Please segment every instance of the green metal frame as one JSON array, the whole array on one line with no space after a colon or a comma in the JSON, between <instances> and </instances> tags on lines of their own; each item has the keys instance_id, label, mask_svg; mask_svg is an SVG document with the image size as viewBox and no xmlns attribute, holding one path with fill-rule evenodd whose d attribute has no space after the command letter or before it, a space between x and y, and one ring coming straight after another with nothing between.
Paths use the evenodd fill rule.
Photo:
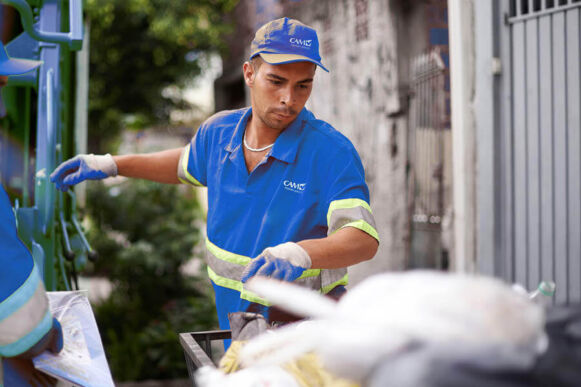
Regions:
<instances>
[{"instance_id":1,"label":"green metal frame","mask_svg":"<svg viewBox=\"0 0 581 387\"><path fill-rule=\"evenodd\" d=\"M50 174L60 162L76 154L76 136L86 137L86 128L75 128L75 114L87 114L74 110L77 105L76 52L82 48L84 35L82 13L82 0L0 0L4 4L13 6L19 13L24 32L7 45L7 52L16 51L21 58L24 51L29 59L43 60L43 64L38 70L24 76L10 77L8 85L2 92L8 115L6 130L22 145L21 160L14 165L22 165L20 180L22 184L12 192L20 237L26 243L44 274L45 285L48 290L69 290L76 282L76 273L95 253L88 244L76 215L76 202L74 194L58 192L48 179ZM33 166L31 160L37 160Z\"/></svg>"}]
</instances>

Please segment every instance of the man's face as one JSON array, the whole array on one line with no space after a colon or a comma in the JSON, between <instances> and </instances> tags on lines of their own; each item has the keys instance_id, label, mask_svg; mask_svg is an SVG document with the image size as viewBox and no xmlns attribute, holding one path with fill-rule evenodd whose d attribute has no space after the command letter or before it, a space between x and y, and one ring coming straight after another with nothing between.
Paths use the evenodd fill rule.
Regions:
<instances>
[{"instance_id":1,"label":"man's face","mask_svg":"<svg viewBox=\"0 0 581 387\"><path fill-rule=\"evenodd\" d=\"M255 70L249 62L245 63L244 68L245 81L250 88L253 116L259 119L269 128L283 130L297 117L311 94L316 65L307 61L276 65L272 65L264 62Z\"/></svg>"},{"instance_id":2,"label":"man's face","mask_svg":"<svg viewBox=\"0 0 581 387\"><path fill-rule=\"evenodd\" d=\"M0 75L0 88L4 87L7 84L8 78L7 76Z\"/></svg>"}]
</instances>

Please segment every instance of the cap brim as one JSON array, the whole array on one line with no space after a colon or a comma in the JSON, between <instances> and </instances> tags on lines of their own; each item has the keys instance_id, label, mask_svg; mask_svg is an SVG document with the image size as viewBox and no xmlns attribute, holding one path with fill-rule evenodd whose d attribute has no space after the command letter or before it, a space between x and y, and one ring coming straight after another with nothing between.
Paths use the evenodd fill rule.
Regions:
<instances>
[{"instance_id":1,"label":"cap brim","mask_svg":"<svg viewBox=\"0 0 581 387\"><path fill-rule=\"evenodd\" d=\"M303 61L307 61L315 64L323 69L324 71L329 72L329 70L319 62L307 57L299 55L291 54L270 54L261 52L259 54L263 59L266 62L270 64L281 64L297 62Z\"/></svg>"},{"instance_id":2,"label":"cap brim","mask_svg":"<svg viewBox=\"0 0 581 387\"><path fill-rule=\"evenodd\" d=\"M14 75L19 75L27 73L33 70L37 67L43 62L39 61L23 59L17 59L11 58L6 61L0 62L0 75L7 75L5 76Z\"/></svg>"}]
</instances>

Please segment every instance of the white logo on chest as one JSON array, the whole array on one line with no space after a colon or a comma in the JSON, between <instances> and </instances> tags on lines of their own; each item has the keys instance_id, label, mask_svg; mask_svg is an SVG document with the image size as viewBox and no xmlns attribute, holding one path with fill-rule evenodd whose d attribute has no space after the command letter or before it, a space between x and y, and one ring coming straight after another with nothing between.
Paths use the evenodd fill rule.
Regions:
<instances>
[{"instance_id":1,"label":"white logo on chest","mask_svg":"<svg viewBox=\"0 0 581 387\"><path fill-rule=\"evenodd\" d=\"M299 193L302 193L306 188L306 183L298 183L294 182L291 180L284 180L283 183L284 188L291 191Z\"/></svg>"}]
</instances>

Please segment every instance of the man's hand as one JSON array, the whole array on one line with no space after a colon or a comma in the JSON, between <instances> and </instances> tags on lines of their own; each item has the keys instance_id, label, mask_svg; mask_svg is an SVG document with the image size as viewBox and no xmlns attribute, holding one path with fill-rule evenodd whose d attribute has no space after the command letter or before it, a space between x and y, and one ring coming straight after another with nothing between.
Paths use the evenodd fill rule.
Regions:
<instances>
[{"instance_id":1,"label":"man's hand","mask_svg":"<svg viewBox=\"0 0 581 387\"><path fill-rule=\"evenodd\" d=\"M102 155L86 154L88 155L78 155L64 162L51 174L50 179L60 191L67 191L70 186L75 185L85 180L98 180L117 175L117 165L110 154Z\"/></svg>"},{"instance_id":2,"label":"man's hand","mask_svg":"<svg viewBox=\"0 0 581 387\"><path fill-rule=\"evenodd\" d=\"M311 268L311 260L308 253L300 246L293 242L288 242L272 247L266 249L246 267L241 279L244 284L247 280L256 275L260 275L291 282L295 280L301 276L305 270Z\"/></svg>"},{"instance_id":3,"label":"man's hand","mask_svg":"<svg viewBox=\"0 0 581 387\"><path fill-rule=\"evenodd\" d=\"M57 380L40 371L36 370L31 359L37 356L46 350L48 350L56 354L62 350L63 346L63 334L61 326L57 319L53 317L53 323L51 328L38 342L25 352L17 356L8 358L0 359L4 361L6 368L11 370L13 382L19 385L38 386L51 386L56 385ZM2 374L1 369L2 365L0 363L0 384L2 381Z\"/></svg>"},{"instance_id":4,"label":"man's hand","mask_svg":"<svg viewBox=\"0 0 581 387\"><path fill-rule=\"evenodd\" d=\"M63 346L63 335L62 328L59 322L56 318L53 318L53 323L51 329L32 347L17 357L24 359L30 359L37 356L46 350L48 350L54 353L58 353L62 350Z\"/></svg>"}]
</instances>

